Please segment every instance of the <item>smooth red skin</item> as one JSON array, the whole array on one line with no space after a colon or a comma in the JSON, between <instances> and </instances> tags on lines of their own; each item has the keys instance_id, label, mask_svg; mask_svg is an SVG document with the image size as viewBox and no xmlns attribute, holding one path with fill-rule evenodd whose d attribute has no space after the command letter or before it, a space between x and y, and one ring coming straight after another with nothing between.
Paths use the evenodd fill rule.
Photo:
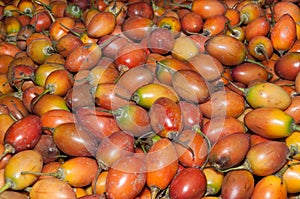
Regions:
<instances>
[{"instance_id":1,"label":"smooth red skin","mask_svg":"<svg viewBox=\"0 0 300 199\"><path fill-rule=\"evenodd\" d=\"M42 126L41 122L40 117L39 117L35 115L29 115L19 120L10 126L6 133L5 139L4 142L13 146L16 152L22 151L23 150L32 149L38 142L42 134Z\"/></svg>"},{"instance_id":2,"label":"smooth red skin","mask_svg":"<svg viewBox=\"0 0 300 199\"><path fill-rule=\"evenodd\" d=\"M255 80L259 80L266 81L269 79L269 75L267 70L260 66L256 64L252 63L244 62L246 63L243 63L234 67L231 72L231 75L234 81L239 82L247 86L249 83Z\"/></svg>"},{"instance_id":3,"label":"smooth red skin","mask_svg":"<svg viewBox=\"0 0 300 199\"><path fill-rule=\"evenodd\" d=\"M194 168L184 168L175 176L170 185L170 196L171 198L182 199L191 199L200 198L203 196L206 191L206 178L204 174L200 169Z\"/></svg>"},{"instance_id":4,"label":"smooth red skin","mask_svg":"<svg viewBox=\"0 0 300 199\"><path fill-rule=\"evenodd\" d=\"M124 157L115 162L112 166L108 171L106 182L106 195L108 199L121 199L125 198L129 199L133 199L141 192L145 185L146 181L146 166L143 160L139 158L132 156L127 156L129 157Z\"/></svg>"},{"instance_id":5,"label":"smooth red skin","mask_svg":"<svg viewBox=\"0 0 300 199\"><path fill-rule=\"evenodd\" d=\"M235 170L237 171L232 171L226 174L223 180L221 194L223 199L241 199L250 198L253 192L255 184L254 179L254 178L251 172L247 170Z\"/></svg>"},{"instance_id":6,"label":"smooth red skin","mask_svg":"<svg viewBox=\"0 0 300 199\"><path fill-rule=\"evenodd\" d=\"M250 41L253 37L258 36L267 36L268 32L269 33L271 26L270 22L266 16L262 16L254 20L247 25L245 29L245 36L247 41Z\"/></svg>"},{"instance_id":7,"label":"smooth red skin","mask_svg":"<svg viewBox=\"0 0 300 199\"><path fill-rule=\"evenodd\" d=\"M134 16L136 15L151 19L153 18L154 14L154 12L152 6L147 2L135 2L137 3L129 4L127 7L127 16Z\"/></svg>"},{"instance_id":8,"label":"smooth red skin","mask_svg":"<svg viewBox=\"0 0 300 199\"><path fill-rule=\"evenodd\" d=\"M292 17L288 14L284 14L286 15L281 16L279 20L277 21L276 22L270 32L270 38L272 42L273 48L278 51L286 51L290 49L294 43L296 39L297 34L296 31L296 23Z\"/></svg>"},{"instance_id":9,"label":"smooth red skin","mask_svg":"<svg viewBox=\"0 0 300 199\"><path fill-rule=\"evenodd\" d=\"M300 96L294 96L292 99L292 101L289 107L285 110L283 111L286 113L292 117L293 117L294 120L297 125L300 121Z\"/></svg>"},{"instance_id":10,"label":"smooth red skin","mask_svg":"<svg viewBox=\"0 0 300 199\"><path fill-rule=\"evenodd\" d=\"M183 121L183 128L186 129L191 129L194 127L198 127L196 126L202 127L203 123L203 115L199 109L199 107L193 103L185 101L179 101L178 104L181 110L182 117Z\"/></svg>"},{"instance_id":11,"label":"smooth red skin","mask_svg":"<svg viewBox=\"0 0 300 199\"><path fill-rule=\"evenodd\" d=\"M38 13L34 15L31 19L29 24L34 26L36 32L41 32L45 30L48 30L52 23L51 17L46 13L48 12L38 12Z\"/></svg>"},{"instance_id":12,"label":"smooth red skin","mask_svg":"<svg viewBox=\"0 0 300 199\"><path fill-rule=\"evenodd\" d=\"M24 90L22 97L22 100L24 105L28 110L29 111L31 112L31 101L45 90L44 87L39 86L35 85L33 86L32 86Z\"/></svg>"},{"instance_id":13,"label":"smooth red skin","mask_svg":"<svg viewBox=\"0 0 300 199\"><path fill-rule=\"evenodd\" d=\"M131 103L130 101L122 97L123 96L125 96L121 93L117 93L116 91L116 87L117 87L115 83L101 83L103 84L98 84L94 96L96 105L102 108L109 110L114 110L125 105L127 105ZM118 91L122 90L123 91L126 93L127 96L128 92L123 88L121 88L119 87Z\"/></svg>"},{"instance_id":14,"label":"smooth red skin","mask_svg":"<svg viewBox=\"0 0 300 199\"><path fill-rule=\"evenodd\" d=\"M201 31L203 24L203 20L201 16L194 12L188 12L181 18L181 22L182 30L187 33L197 33Z\"/></svg>"},{"instance_id":15,"label":"smooth red skin","mask_svg":"<svg viewBox=\"0 0 300 199\"><path fill-rule=\"evenodd\" d=\"M249 167L251 168L251 172L255 175L260 176L265 176L273 174L279 170L285 163L286 165L287 160L286 158L289 152L289 150L286 144L282 142L276 141L270 140L272 141L268 141L262 142L251 147L247 155L246 160L250 166Z\"/></svg>"},{"instance_id":16,"label":"smooth red skin","mask_svg":"<svg viewBox=\"0 0 300 199\"><path fill-rule=\"evenodd\" d=\"M274 66L275 73L280 77L287 80L291 80L293 81L295 80L298 73L299 71L300 73L300 61L299 63L300 57L300 52L292 52L284 55L277 60Z\"/></svg>"},{"instance_id":17,"label":"smooth red skin","mask_svg":"<svg viewBox=\"0 0 300 199\"><path fill-rule=\"evenodd\" d=\"M183 126L181 111L178 105L174 101L170 99L165 97L162 97L157 99L151 107L150 110L149 115L150 119L150 123L154 132L158 133L159 135L163 137L168 137L173 135L170 134L174 133L176 134L182 130Z\"/></svg>"},{"instance_id":18,"label":"smooth red skin","mask_svg":"<svg viewBox=\"0 0 300 199\"><path fill-rule=\"evenodd\" d=\"M132 68L145 64L147 60L147 55L146 51L142 45L137 43L128 43L118 50L117 55L116 53L115 62L116 66L119 70L124 66L129 69Z\"/></svg>"},{"instance_id":19,"label":"smooth red skin","mask_svg":"<svg viewBox=\"0 0 300 199\"><path fill-rule=\"evenodd\" d=\"M138 16L131 16L130 18L129 16L121 26L120 24L122 33L130 39L137 41L141 41L142 39L146 37L151 30L154 23L152 20L144 17Z\"/></svg>"},{"instance_id":20,"label":"smooth red skin","mask_svg":"<svg viewBox=\"0 0 300 199\"><path fill-rule=\"evenodd\" d=\"M73 122L75 121L75 117L72 112L65 110L59 109L55 109L47 112L41 116L41 120L43 129L44 132L48 134L52 134L51 130L55 128L59 125L65 123ZM49 128L51 129L46 129Z\"/></svg>"},{"instance_id":21,"label":"smooth red skin","mask_svg":"<svg viewBox=\"0 0 300 199\"><path fill-rule=\"evenodd\" d=\"M58 125L55 129L53 133L53 138L56 145L62 152L70 156L87 156L85 157L91 156L95 154L98 146L98 143L96 139L90 133L74 123L70 122L72 123L66 123Z\"/></svg>"},{"instance_id":22,"label":"smooth red skin","mask_svg":"<svg viewBox=\"0 0 300 199\"><path fill-rule=\"evenodd\" d=\"M123 157L127 156L134 152L134 137L126 132L124 131L119 131L112 134L108 137L102 140L102 141L98 147L97 151L95 156L98 162L101 162L105 166L109 167L115 162Z\"/></svg>"},{"instance_id":23,"label":"smooth red skin","mask_svg":"<svg viewBox=\"0 0 300 199\"><path fill-rule=\"evenodd\" d=\"M55 143L54 142L52 135L49 135L43 134L39 140L39 141L35 147L34 146L34 150L35 150L41 153L43 160L43 162L44 164L55 161L60 153L60 152Z\"/></svg>"},{"instance_id":24,"label":"smooth red skin","mask_svg":"<svg viewBox=\"0 0 300 199\"><path fill-rule=\"evenodd\" d=\"M210 120L207 121L203 126L201 130L209 139L211 143L212 144L216 143L218 140L232 134L237 133L246 133L246 128L243 122L242 122L234 117L227 117L223 118L217 118Z\"/></svg>"},{"instance_id":25,"label":"smooth red skin","mask_svg":"<svg viewBox=\"0 0 300 199\"><path fill-rule=\"evenodd\" d=\"M245 158L250 148L250 135L245 133L235 133L230 135L229 135L221 139L215 144L213 146L209 154L209 163L218 169L227 169L236 166L242 162Z\"/></svg>"},{"instance_id":26,"label":"smooth red skin","mask_svg":"<svg viewBox=\"0 0 300 199\"><path fill-rule=\"evenodd\" d=\"M78 109L77 109L75 114L76 118L76 123L86 129L90 132L94 134L99 141L115 132L119 131L120 129L113 115L108 113L102 112L101 113L101 108L97 107L82 107Z\"/></svg>"}]
</instances>

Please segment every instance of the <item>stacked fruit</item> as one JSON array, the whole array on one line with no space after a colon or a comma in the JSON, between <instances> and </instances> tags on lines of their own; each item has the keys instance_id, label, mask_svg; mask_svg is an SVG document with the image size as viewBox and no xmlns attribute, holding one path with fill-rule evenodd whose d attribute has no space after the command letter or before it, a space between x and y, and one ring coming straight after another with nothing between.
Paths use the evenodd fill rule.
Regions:
<instances>
[{"instance_id":1,"label":"stacked fruit","mask_svg":"<svg viewBox=\"0 0 300 199\"><path fill-rule=\"evenodd\" d=\"M296 0L260 0L254 1L222 0L112 0L0 0L0 188L0 198L32 199L93 198L124 199L167 198L176 199L235 199L300 198L300 191L300 71L300 2Z\"/></svg>"}]
</instances>

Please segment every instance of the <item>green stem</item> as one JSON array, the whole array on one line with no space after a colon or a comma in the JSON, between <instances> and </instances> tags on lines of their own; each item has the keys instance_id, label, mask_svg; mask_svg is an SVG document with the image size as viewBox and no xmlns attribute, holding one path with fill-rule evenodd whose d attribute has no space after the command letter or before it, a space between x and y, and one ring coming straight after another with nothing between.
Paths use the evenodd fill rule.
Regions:
<instances>
[{"instance_id":1,"label":"green stem","mask_svg":"<svg viewBox=\"0 0 300 199\"><path fill-rule=\"evenodd\" d=\"M156 199L157 194L159 193L160 189L156 187L152 187L150 188L151 192L151 199Z\"/></svg>"},{"instance_id":2,"label":"green stem","mask_svg":"<svg viewBox=\"0 0 300 199\"><path fill-rule=\"evenodd\" d=\"M296 166L294 165L299 165L300 163L300 161L296 161L298 162L292 162L294 163L287 164L276 173L274 175L280 178L282 178L282 177L287 170L291 167Z\"/></svg>"},{"instance_id":3,"label":"green stem","mask_svg":"<svg viewBox=\"0 0 300 199\"><path fill-rule=\"evenodd\" d=\"M208 154L205 161L201 167L200 169L203 170L206 166L209 160L209 156L211 149L211 143L208 137L201 131L200 126L196 125L198 126L194 126L193 129L195 131L203 137L207 145L208 150Z\"/></svg>"},{"instance_id":4,"label":"green stem","mask_svg":"<svg viewBox=\"0 0 300 199\"><path fill-rule=\"evenodd\" d=\"M12 154L15 153L15 148L10 144L5 144L4 146L4 150L0 157L0 161L1 160L8 154Z\"/></svg>"},{"instance_id":5,"label":"green stem","mask_svg":"<svg viewBox=\"0 0 300 199\"><path fill-rule=\"evenodd\" d=\"M13 187L14 184L12 180L8 179L10 180L7 180L5 184L0 188L0 193L2 193L8 189L12 187Z\"/></svg>"},{"instance_id":6,"label":"green stem","mask_svg":"<svg viewBox=\"0 0 300 199\"><path fill-rule=\"evenodd\" d=\"M58 178L60 177L60 174L58 172L52 173L45 173L30 171L24 171L20 173L23 175L30 174L38 176L50 176Z\"/></svg>"},{"instance_id":7,"label":"green stem","mask_svg":"<svg viewBox=\"0 0 300 199\"><path fill-rule=\"evenodd\" d=\"M251 63L256 64L264 68L265 70L266 68L266 66L265 66L261 63L251 59L247 58L246 57L245 61Z\"/></svg>"}]
</instances>

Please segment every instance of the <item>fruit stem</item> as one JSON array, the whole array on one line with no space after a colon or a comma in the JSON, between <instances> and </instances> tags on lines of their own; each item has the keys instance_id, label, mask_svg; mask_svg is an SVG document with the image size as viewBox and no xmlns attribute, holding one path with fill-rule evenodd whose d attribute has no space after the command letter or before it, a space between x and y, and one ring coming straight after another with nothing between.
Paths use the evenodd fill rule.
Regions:
<instances>
[{"instance_id":1,"label":"fruit stem","mask_svg":"<svg viewBox=\"0 0 300 199\"><path fill-rule=\"evenodd\" d=\"M292 162L294 163L287 164L283 167L276 173L274 175L280 178L282 178L282 177L287 170L291 167L296 166L294 165L299 165L300 163L300 161L296 161L298 162Z\"/></svg>"},{"instance_id":2,"label":"fruit stem","mask_svg":"<svg viewBox=\"0 0 300 199\"><path fill-rule=\"evenodd\" d=\"M204 139L207 145L208 150L207 148L207 150L208 154L205 161L201 167L200 169L203 170L206 166L209 160L209 156L211 148L211 143L209 139L201 130L199 125L195 125L193 128L194 131L201 135Z\"/></svg>"},{"instance_id":3,"label":"fruit stem","mask_svg":"<svg viewBox=\"0 0 300 199\"><path fill-rule=\"evenodd\" d=\"M160 189L156 187L152 187L150 188L151 192L151 199L156 199L157 194L159 193Z\"/></svg>"},{"instance_id":4,"label":"fruit stem","mask_svg":"<svg viewBox=\"0 0 300 199\"><path fill-rule=\"evenodd\" d=\"M5 148L3 152L0 157L0 161L1 160L8 154L12 154L15 153L15 148L10 144L5 144L4 147Z\"/></svg>"},{"instance_id":5,"label":"fruit stem","mask_svg":"<svg viewBox=\"0 0 300 199\"><path fill-rule=\"evenodd\" d=\"M0 195L2 193L13 186L13 181L9 179L8 179L4 185L0 188Z\"/></svg>"},{"instance_id":6,"label":"fruit stem","mask_svg":"<svg viewBox=\"0 0 300 199\"><path fill-rule=\"evenodd\" d=\"M245 169L251 171L251 169L250 169L247 161L248 160L244 161L244 163L236 167L229 168L227 169L222 169L224 170L214 167L212 168L215 168L218 172L225 173L230 171L239 170L243 170Z\"/></svg>"},{"instance_id":7,"label":"fruit stem","mask_svg":"<svg viewBox=\"0 0 300 199\"><path fill-rule=\"evenodd\" d=\"M300 126L295 123L293 123L292 126L293 131L300 131Z\"/></svg>"},{"instance_id":8,"label":"fruit stem","mask_svg":"<svg viewBox=\"0 0 300 199\"><path fill-rule=\"evenodd\" d=\"M240 87L235 84L225 76L223 75L225 74L221 74L223 78L227 80L233 87L239 90L245 94L247 93L247 89Z\"/></svg>"},{"instance_id":9,"label":"fruit stem","mask_svg":"<svg viewBox=\"0 0 300 199\"><path fill-rule=\"evenodd\" d=\"M45 173L30 171L25 171L21 172L22 175L31 174L38 176L49 176L56 177L56 178L60 177L60 173L59 172L49 173Z\"/></svg>"},{"instance_id":10,"label":"fruit stem","mask_svg":"<svg viewBox=\"0 0 300 199\"><path fill-rule=\"evenodd\" d=\"M173 142L182 146L187 149L187 150L191 152L192 156L193 161L195 158L195 154L192 148L185 143L180 141L181 140L176 139L178 138L178 134L172 139L171 139Z\"/></svg>"},{"instance_id":11,"label":"fruit stem","mask_svg":"<svg viewBox=\"0 0 300 199\"><path fill-rule=\"evenodd\" d=\"M168 5L172 6L176 6L182 8L191 9L192 7L192 3L183 5L181 4L175 3L171 3Z\"/></svg>"},{"instance_id":12,"label":"fruit stem","mask_svg":"<svg viewBox=\"0 0 300 199\"><path fill-rule=\"evenodd\" d=\"M266 68L266 66L265 66L261 63L251 59L247 58L246 57L245 61L251 63L256 64L264 68L265 70Z\"/></svg>"},{"instance_id":13,"label":"fruit stem","mask_svg":"<svg viewBox=\"0 0 300 199\"><path fill-rule=\"evenodd\" d=\"M242 25L247 19L247 15L246 14L242 14L240 18L240 19L239 23L232 27L237 27Z\"/></svg>"},{"instance_id":14,"label":"fruit stem","mask_svg":"<svg viewBox=\"0 0 300 199\"><path fill-rule=\"evenodd\" d=\"M76 36L80 38L81 38L81 37L80 33L77 32L66 26L62 23L60 21L60 24L61 26L69 31Z\"/></svg>"}]
</instances>

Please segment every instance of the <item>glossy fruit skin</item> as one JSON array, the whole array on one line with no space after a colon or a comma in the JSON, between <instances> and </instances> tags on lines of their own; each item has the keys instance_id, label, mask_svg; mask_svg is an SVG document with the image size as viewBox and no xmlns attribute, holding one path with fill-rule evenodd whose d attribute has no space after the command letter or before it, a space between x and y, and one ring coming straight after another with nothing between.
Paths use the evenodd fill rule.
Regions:
<instances>
[{"instance_id":1,"label":"glossy fruit skin","mask_svg":"<svg viewBox=\"0 0 300 199\"><path fill-rule=\"evenodd\" d=\"M268 32L269 33L271 26L270 22L266 16L261 16L255 19L246 26L245 35L246 40L250 41L253 37L258 36L267 36Z\"/></svg>"},{"instance_id":2,"label":"glossy fruit skin","mask_svg":"<svg viewBox=\"0 0 300 199\"><path fill-rule=\"evenodd\" d=\"M158 134L158 135L162 137L166 137L171 139L175 137L179 134L183 127L181 111L180 108L177 103L170 99L165 97L160 97L154 102L149 111L150 124L154 132Z\"/></svg>"},{"instance_id":3,"label":"glossy fruit skin","mask_svg":"<svg viewBox=\"0 0 300 199\"><path fill-rule=\"evenodd\" d=\"M116 23L116 19L114 15L112 13L108 12L99 12L92 18L87 27L87 30L88 36L95 38L99 38L106 35L110 34L115 29Z\"/></svg>"},{"instance_id":4,"label":"glossy fruit skin","mask_svg":"<svg viewBox=\"0 0 300 199\"><path fill-rule=\"evenodd\" d=\"M48 178L46 179L40 180L35 183L32 187L31 191L30 192L30 198L35 199L41 199L54 198L61 199L66 198L71 199L75 199L77 198L73 189L68 183L62 180L54 178ZM45 190L42 193L41 190Z\"/></svg>"},{"instance_id":5,"label":"glossy fruit skin","mask_svg":"<svg viewBox=\"0 0 300 199\"><path fill-rule=\"evenodd\" d=\"M70 156L76 157L77 156L84 156L88 157L94 155L98 146L98 143L96 139L82 128L81 129L79 125L78 127L74 122L66 122L68 123L63 123L58 125L54 130L52 136L53 134L53 139L57 147L64 153Z\"/></svg>"},{"instance_id":6,"label":"glossy fruit skin","mask_svg":"<svg viewBox=\"0 0 300 199\"><path fill-rule=\"evenodd\" d=\"M245 158L250 148L250 138L249 134L241 133L234 133L218 140L213 146L210 152L209 157L209 161L212 166L218 170L219 169L221 170L230 168L236 166L242 162Z\"/></svg>"},{"instance_id":7,"label":"glossy fruit skin","mask_svg":"<svg viewBox=\"0 0 300 199\"><path fill-rule=\"evenodd\" d=\"M33 113L39 116L40 116L49 111L59 109L65 110L69 110L63 97L62 97L58 95L50 94L46 94L44 95L36 101L36 100L39 96L36 97L32 102L32 109ZM44 104L47 104L47 106L44 106Z\"/></svg>"},{"instance_id":8,"label":"glossy fruit skin","mask_svg":"<svg viewBox=\"0 0 300 199\"><path fill-rule=\"evenodd\" d=\"M259 176L267 176L273 174L279 170L285 163L286 165L287 160L286 158L289 152L289 150L285 143L277 141L267 141L255 145L250 148L246 157L246 165L248 165L249 169L250 170L252 174Z\"/></svg>"},{"instance_id":9,"label":"glossy fruit skin","mask_svg":"<svg viewBox=\"0 0 300 199\"><path fill-rule=\"evenodd\" d=\"M192 129L195 127L202 127L203 123L203 115L199 109L200 108L196 105L190 102L180 100L178 103L179 107L180 107L182 116L183 124L183 129Z\"/></svg>"},{"instance_id":10,"label":"glossy fruit skin","mask_svg":"<svg viewBox=\"0 0 300 199\"><path fill-rule=\"evenodd\" d=\"M74 187L82 187L90 185L96 175L98 167L96 160L94 158L86 157L72 157L63 163L58 170L58 177L64 180Z\"/></svg>"},{"instance_id":11,"label":"glossy fruit skin","mask_svg":"<svg viewBox=\"0 0 300 199\"><path fill-rule=\"evenodd\" d=\"M272 42L273 48L278 51L286 51L290 49L294 42L296 38L296 25L294 19L288 14L284 14L286 15L281 16L279 20L275 23L274 27L272 28L270 38ZM284 42L279 42L281 41L286 41Z\"/></svg>"},{"instance_id":12,"label":"glossy fruit skin","mask_svg":"<svg viewBox=\"0 0 300 199\"><path fill-rule=\"evenodd\" d=\"M299 192L299 183L298 183L300 178L299 173L299 165L292 165L286 170L282 176L283 181L285 181L287 192L288 193L295 193ZM286 165L292 164L294 163L298 163L298 160L289 160Z\"/></svg>"},{"instance_id":13,"label":"glossy fruit skin","mask_svg":"<svg viewBox=\"0 0 300 199\"><path fill-rule=\"evenodd\" d=\"M110 199L120 199L124 198L133 199L140 193L145 185L146 181L146 166L144 161L136 157L132 156L127 156L129 157L124 157L115 162L112 166L108 171L106 182L106 196Z\"/></svg>"},{"instance_id":14,"label":"glossy fruit skin","mask_svg":"<svg viewBox=\"0 0 300 199\"><path fill-rule=\"evenodd\" d=\"M241 121L234 117L230 116L224 118L222 117L215 117L211 119L204 123L201 129L204 134L205 134L212 144L216 143L218 140L235 133L246 133L247 130L245 124Z\"/></svg>"},{"instance_id":15,"label":"glossy fruit skin","mask_svg":"<svg viewBox=\"0 0 300 199\"><path fill-rule=\"evenodd\" d=\"M177 71L186 69L187 70L192 70L192 68L187 62L181 61L177 59L171 57L171 58L166 57L161 60L156 62L155 72L155 76L157 80L163 84L169 85L171 86L174 73L178 72Z\"/></svg>"},{"instance_id":16,"label":"glossy fruit skin","mask_svg":"<svg viewBox=\"0 0 300 199\"><path fill-rule=\"evenodd\" d=\"M205 168L204 167L203 172L206 177L206 191L205 195L214 195L218 193L221 189L225 174L221 172L219 172L213 168Z\"/></svg>"},{"instance_id":17,"label":"glossy fruit skin","mask_svg":"<svg viewBox=\"0 0 300 199\"><path fill-rule=\"evenodd\" d=\"M297 75L300 70L299 57L300 59L300 52L290 52L292 53L287 53L285 54L276 61L274 67L275 72L279 77L283 79L295 81Z\"/></svg>"},{"instance_id":18,"label":"glossy fruit skin","mask_svg":"<svg viewBox=\"0 0 300 199\"><path fill-rule=\"evenodd\" d=\"M289 106L291 102L291 98L289 94L281 87L272 83L266 82L262 83L259 83L254 85L249 88L246 94L246 99L249 104L254 108L268 107L273 108L278 108L282 110L284 110Z\"/></svg>"},{"instance_id":19,"label":"glossy fruit skin","mask_svg":"<svg viewBox=\"0 0 300 199\"><path fill-rule=\"evenodd\" d=\"M147 84L143 86L141 86L132 94L131 99L137 103L139 105L147 109L149 109L154 103L157 99L161 97L165 97L170 99L174 101L174 102L178 102L179 98L175 91L173 89L162 84L157 83L153 82L154 83Z\"/></svg>"},{"instance_id":20,"label":"glossy fruit skin","mask_svg":"<svg viewBox=\"0 0 300 199\"><path fill-rule=\"evenodd\" d=\"M259 181L256 184L251 198L254 199L262 199L281 198L287 198L286 185L284 181L279 177L274 175L270 175L263 178Z\"/></svg>"},{"instance_id":21,"label":"glossy fruit skin","mask_svg":"<svg viewBox=\"0 0 300 199\"><path fill-rule=\"evenodd\" d=\"M102 51L100 47L97 44L93 43L86 43L88 44L83 44L77 48L66 57L66 59L65 68L70 72L76 72L81 71L79 70L89 69L96 65L102 55Z\"/></svg>"},{"instance_id":22,"label":"glossy fruit skin","mask_svg":"<svg viewBox=\"0 0 300 199\"><path fill-rule=\"evenodd\" d=\"M200 53L187 61L191 64L195 71L197 71L201 76L205 78L206 81L214 81L221 78L221 75L224 70L224 68L220 61L214 57L208 54L204 53Z\"/></svg>"},{"instance_id":23,"label":"glossy fruit skin","mask_svg":"<svg viewBox=\"0 0 300 199\"><path fill-rule=\"evenodd\" d=\"M136 15L142 16L151 19L153 19L154 15L154 12L152 7L150 3L144 2L135 2L137 3L133 3L129 5L128 4L127 11L127 16L131 16Z\"/></svg>"},{"instance_id":24,"label":"glossy fruit skin","mask_svg":"<svg viewBox=\"0 0 300 199\"><path fill-rule=\"evenodd\" d=\"M75 118L76 124L80 125L91 133L96 137L95 139L99 141L115 132L119 131L120 129L113 115L109 113L101 112L101 108L92 106L82 106L76 110Z\"/></svg>"},{"instance_id":25,"label":"glossy fruit skin","mask_svg":"<svg viewBox=\"0 0 300 199\"><path fill-rule=\"evenodd\" d=\"M257 108L247 113L244 119L245 125L253 132L259 135L270 139L283 138L288 136L294 131L293 129L294 121L292 117L287 114L283 111L277 108Z\"/></svg>"},{"instance_id":26,"label":"glossy fruit skin","mask_svg":"<svg viewBox=\"0 0 300 199\"><path fill-rule=\"evenodd\" d=\"M267 70L260 66L256 64L246 62L244 63L243 63L234 67L231 71L231 75L234 81L239 82L247 86L248 85L253 81L255 80L259 80L266 81L269 79L269 75Z\"/></svg>"},{"instance_id":27,"label":"glossy fruit skin","mask_svg":"<svg viewBox=\"0 0 300 199\"><path fill-rule=\"evenodd\" d=\"M141 44L135 43L129 43L125 45L117 51L116 56L114 62L116 66L116 67L120 72L123 68L123 70L128 70L128 69L136 67L141 66L146 63L147 56L146 51Z\"/></svg>"},{"instance_id":28,"label":"glossy fruit skin","mask_svg":"<svg viewBox=\"0 0 300 199\"><path fill-rule=\"evenodd\" d=\"M250 198L254 189L255 183L254 178L251 172L246 170L237 170L235 171L231 171L226 174L223 181L221 193L223 199L241 199Z\"/></svg>"},{"instance_id":29,"label":"glossy fruit skin","mask_svg":"<svg viewBox=\"0 0 300 199\"><path fill-rule=\"evenodd\" d=\"M226 10L226 5L219 1L211 1L207 0L203 1L201 0L197 0L192 3L191 10L192 11L198 14L204 19L216 15L225 14Z\"/></svg>"},{"instance_id":30,"label":"glossy fruit skin","mask_svg":"<svg viewBox=\"0 0 300 199\"><path fill-rule=\"evenodd\" d=\"M206 102L201 104L199 104L199 107L205 117L212 118L221 116L232 117L236 117L240 116L243 112L245 108L245 103L244 98L240 95L233 91L227 90L221 90L211 94L211 98Z\"/></svg>"},{"instance_id":31,"label":"glossy fruit skin","mask_svg":"<svg viewBox=\"0 0 300 199\"><path fill-rule=\"evenodd\" d=\"M123 106L122 106L115 111L115 118L117 122L119 127L124 131L130 132L133 136L138 137L142 136L151 131L150 120L150 118L147 110L141 107L134 104Z\"/></svg>"},{"instance_id":32,"label":"glossy fruit skin","mask_svg":"<svg viewBox=\"0 0 300 199\"><path fill-rule=\"evenodd\" d=\"M181 23L182 31L188 34L193 33L199 33L203 26L203 21L202 17L198 14L194 12L189 12L185 14L184 15L181 19Z\"/></svg>"},{"instance_id":33,"label":"glossy fruit skin","mask_svg":"<svg viewBox=\"0 0 300 199\"><path fill-rule=\"evenodd\" d=\"M135 15L137 16L132 16L127 18L123 24L121 25L121 29L124 34L130 39L134 40L135 41L140 41L148 35L152 29L154 22L150 19L145 17L139 16Z\"/></svg>"},{"instance_id":34,"label":"glossy fruit skin","mask_svg":"<svg viewBox=\"0 0 300 199\"><path fill-rule=\"evenodd\" d=\"M206 190L206 178L202 170L195 168L185 168L182 170L175 176L170 185L170 196L171 198L184 199L191 199L198 198L203 196Z\"/></svg>"},{"instance_id":35,"label":"glossy fruit skin","mask_svg":"<svg viewBox=\"0 0 300 199\"><path fill-rule=\"evenodd\" d=\"M153 144L146 156L147 178L146 176L147 181L146 182L147 186L151 189L155 189L164 190L169 184L172 180L176 173L178 169L178 158L176 150L173 143L168 139L166 138L162 138Z\"/></svg>"},{"instance_id":36,"label":"glossy fruit skin","mask_svg":"<svg viewBox=\"0 0 300 199\"><path fill-rule=\"evenodd\" d=\"M194 40L187 36L183 37L179 37L175 39L175 42L173 48L171 52L172 56L182 61L186 61L199 54L199 49L195 41Z\"/></svg>"},{"instance_id":37,"label":"glossy fruit skin","mask_svg":"<svg viewBox=\"0 0 300 199\"><path fill-rule=\"evenodd\" d=\"M245 45L240 41L230 36L224 35L219 35L212 37L206 41L205 46L206 51L211 55L216 58L223 64L228 66L232 66L240 64L246 59L246 53L247 51Z\"/></svg>"},{"instance_id":38,"label":"glossy fruit skin","mask_svg":"<svg viewBox=\"0 0 300 199\"><path fill-rule=\"evenodd\" d=\"M137 67L135 67L127 71L119 78L116 84L117 84L116 91L118 94L118 87L122 87L124 89L128 90L128 94L129 94L128 98L140 87L154 82L154 75L151 70L150 71L147 67L141 66ZM123 96L126 97L128 96Z\"/></svg>"},{"instance_id":39,"label":"glossy fruit skin","mask_svg":"<svg viewBox=\"0 0 300 199\"><path fill-rule=\"evenodd\" d=\"M134 149L134 137L128 133L123 131L119 131L113 133L109 136L103 139L99 145L95 156L101 168L107 170L110 166L111 168L112 164L122 158L122 157L129 156L133 153Z\"/></svg>"},{"instance_id":40,"label":"glossy fruit skin","mask_svg":"<svg viewBox=\"0 0 300 199\"><path fill-rule=\"evenodd\" d=\"M206 80L205 82L205 77L203 77L198 73L192 70L180 70L175 73L174 74L172 78L172 86L176 92L177 92L180 97L188 101L190 101L194 103L201 103L205 102L209 99L210 95L210 92Z\"/></svg>"},{"instance_id":41,"label":"glossy fruit skin","mask_svg":"<svg viewBox=\"0 0 300 199\"><path fill-rule=\"evenodd\" d=\"M24 150L32 149L38 142L42 134L42 126L40 117L39 117L35 115L27 115L29 116L23 118L12 125L10 127L7 131L6 133L4 143L9 144L14 147L16 152L18 152Z\"/></svg>"},{"instance_id":42,"label":"glossy fruit skin","mask_svg":"<svg viewBox=\"0 0 300 199\"><path fill-rule=\"evenodd\" d=\"M4 172L6 183L8 182L11 183L11 189L16 190L21 190L33 184L38 178L37 176L29 174L21 175L21 171L22 172L26 171L41 172L43 164L42 156L39 152L32 150L25 150L18 153L17 153L11 157L7 164Z\"/></svg>"}]
</instances>

